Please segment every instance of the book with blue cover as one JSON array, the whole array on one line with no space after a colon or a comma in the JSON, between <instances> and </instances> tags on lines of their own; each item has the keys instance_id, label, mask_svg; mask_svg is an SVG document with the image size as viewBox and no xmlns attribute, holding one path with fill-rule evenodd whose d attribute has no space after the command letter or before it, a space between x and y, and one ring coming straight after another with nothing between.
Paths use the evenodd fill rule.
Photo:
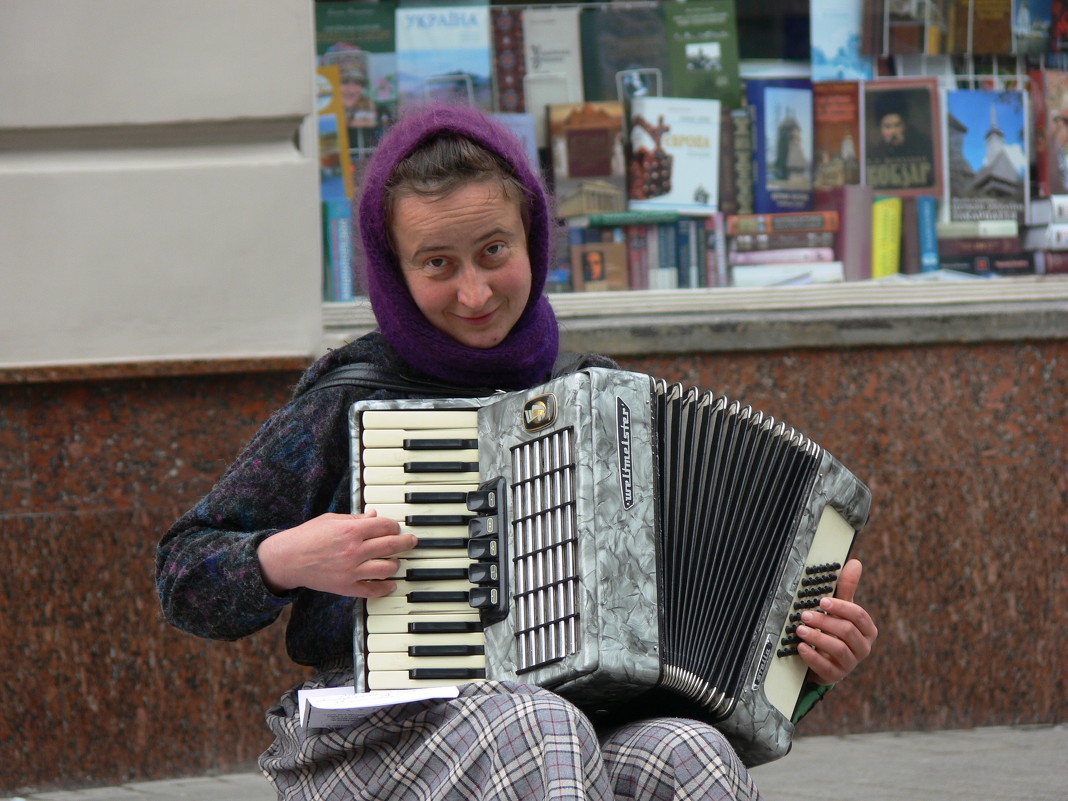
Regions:
<instances>
[{"instance_id":1,"label":"book with blue cover","mask_svg":"<svg viewBox=\"0 0 1068 801\"><path fill-rule=\"evenodd\" d=\"M813 200L813 90L810 80L797 78L768 78L746 80L747 99L753 123L754 153L754 212L761 213L797 212L810 210Z\"/></svg>"},{"instance_id":2,"label":"book with blue cover","mask_svg":"<svg viewBox=\"0 0 1068 801\"><path fill-rule=\"evenodd\" d=\"M435 6L397 8L396 15L397 70L400 102L402 106L431 102L457 103L491 111L493 103L492 81L493 67L489 6Z\"/></svg>"}]
</instances>

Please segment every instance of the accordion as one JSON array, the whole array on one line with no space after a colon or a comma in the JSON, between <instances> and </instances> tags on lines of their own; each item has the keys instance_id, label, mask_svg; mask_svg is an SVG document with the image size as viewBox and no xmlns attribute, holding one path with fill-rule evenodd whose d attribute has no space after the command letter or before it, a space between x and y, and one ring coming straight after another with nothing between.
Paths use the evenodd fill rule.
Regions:
<instances>
[{"instance_id":1,"label":"accordion","mask_svg":"<svg viewBox=\"0 0 1068 801\"><path fill-rule=\"evenodd\" d=\"M350 409L353 511L376 509L419 537L419 545L401 559L396 593L357 604L354 638L355 682L358 691L459 683L484 678L530 683L552 689L599 718L620 720L652 715L682 715L716 724L749 766L769 761L788 752L793 734L792 718L807 673L793 632L802 611L830 594L870 506L870 491L827 451L781 422L724 397L632 372L591 367L535 388L476 399L360 401Z\"/></svg>"}]
</instances>

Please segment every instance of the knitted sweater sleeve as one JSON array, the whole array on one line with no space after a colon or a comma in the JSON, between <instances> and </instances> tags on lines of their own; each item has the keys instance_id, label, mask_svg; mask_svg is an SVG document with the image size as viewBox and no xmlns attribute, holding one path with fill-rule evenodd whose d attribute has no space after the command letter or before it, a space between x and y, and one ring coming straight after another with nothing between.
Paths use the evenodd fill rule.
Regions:
<instances>
[{"instance_id":1,"label":"knitted sweater sleeve","mask_svg":"<svg viewBox=\"0 0 1068 801\"><path fill-rule=\"evenodd\" d=\"M250 634L273 622L300 590L279 597L264 585L257 553L258 546L266 537L328 511L348 512L348 494L343 491L349 463L346 413L352 393L331 389L294 400L267 420L240 456L207 495L168 530L158 545L156 560L157 587L164 617L176 627L203 637L230 641Z\"/></svg>"}]
</instances>

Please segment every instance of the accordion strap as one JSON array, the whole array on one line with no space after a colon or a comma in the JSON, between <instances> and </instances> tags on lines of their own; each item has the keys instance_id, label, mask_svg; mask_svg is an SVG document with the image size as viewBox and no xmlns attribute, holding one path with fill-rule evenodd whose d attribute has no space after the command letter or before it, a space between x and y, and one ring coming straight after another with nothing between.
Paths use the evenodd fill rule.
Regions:
<instances>
[{"instance_id":1,"label":"accordion strap","mask_svg":"<svg viewBox=\"0 0 1068 801\"><path fill-rule=\"evenodd\" d=\"M495 394L498 390L487 388L460 387L424 380L411 379L388 369L365 363L352 363L335 368L323 374L303 394L327 388L341 386L354 386L435 397L483 397ZM585 355L570 351L560 352L551 374L555 377L573 372L579 368L585 359Z\"/></svg>"}]
</instances>

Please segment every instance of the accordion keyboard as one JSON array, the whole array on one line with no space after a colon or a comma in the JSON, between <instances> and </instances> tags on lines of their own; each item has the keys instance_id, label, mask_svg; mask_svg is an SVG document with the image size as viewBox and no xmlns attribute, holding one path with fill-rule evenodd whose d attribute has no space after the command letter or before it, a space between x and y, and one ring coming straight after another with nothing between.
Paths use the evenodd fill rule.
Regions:
<instances>
[{"instance_id":1,"label":"accordion keyboard","mask_svg":"<svg viewBox=\"0 0 1068 801\"><path fill-rule=\"evenodd\" d=\"M420 544L402 557L394 594L366 601L368 689L398 689L468 680L485 677L484 635L477 604L484 578L481 565L468 552L469 524L474 515L468 505L480 503L476 410L422 411L389 410L363 412L361 436L362 508L399 521L403 530L417 535Z\"/></svg>"}]
</instances>

